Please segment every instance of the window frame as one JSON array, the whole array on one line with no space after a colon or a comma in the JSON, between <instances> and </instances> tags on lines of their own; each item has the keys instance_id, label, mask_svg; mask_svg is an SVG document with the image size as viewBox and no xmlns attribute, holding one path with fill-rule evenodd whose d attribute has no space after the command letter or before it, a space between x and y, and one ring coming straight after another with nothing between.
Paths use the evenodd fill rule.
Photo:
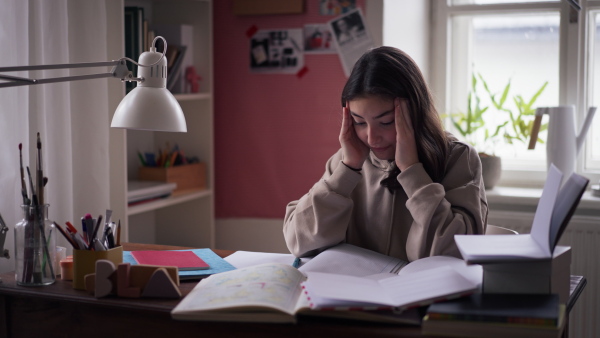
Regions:
<instances>
[{"instance_id":1,"label":"window frame","mask_svg":"<svg viewBox=\"0 0 600 338\"><path fill-rule=\"evenodd\" d=\"M452 57L458 57L456 49L451 49L452 30L452 18L456 16L471 15L522 14L528 12L547 12L560 13L559 44L559 105L573 104L576 108L576 127L578 131L585 115L590 101L592 86L592 79L588 78L592 49L591 40L594 31L593 12L600 10L600 0L580 0L581 9L578 13L567 1L552 1L529 3L505 3L478 5L470 4L452 5L449 1L435 0L431 3L432 8L431 68L431 88L435 97L435 102L439 112L445 112L449 106L450 73L462 70L452 69ZM542 187L546 177L546 170L523 170L504 169L498 186ZM575 171L590 179L590 184L596 184L600 179L600 170L585 168L586 153L590 150L586 142L577 159ZM571 17L577 18L576 23L570 23Z\"/></svg>"}]
</instances>

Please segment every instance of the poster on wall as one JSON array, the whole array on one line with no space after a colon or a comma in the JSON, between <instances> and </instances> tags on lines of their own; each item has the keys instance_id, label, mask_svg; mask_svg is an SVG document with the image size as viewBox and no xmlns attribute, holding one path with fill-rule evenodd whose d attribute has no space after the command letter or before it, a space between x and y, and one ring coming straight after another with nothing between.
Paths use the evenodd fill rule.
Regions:
<instances>
[{"instance_id":1,"label":"poster on wall","mask_svg":"<svg viewBox=\"0 0 600 338\"><path fill-rule=\"evenodd\" d=\"M304 59L302 46L303 36L302 28L296 29L260 30L250 38L250 62L251 73L270 73L295 74L304 67Z\"/></svg>"},{"instance_id":2,"label":"poster on wall","mask_svg":"<svg viewBox=\"0 0 600 338\"><path fill-rule=\"evenodd\" d=\"M319 10L321 15L338 15L346 13L356 8L356 0L320 0L320 6Z\"/></svg>"},{"instance_id":3,"label":"poster on wall","mask_svg":"<svg viewBox=\"0 0 600 338\"><path fill-rule=\"evenodd\" d=\"M304 26L304 52L307 54L335 54L336 52L335 46L333 40L333 34L328 24L308 24Z\"/></svg>"},{"instance_id":4,"label":"poster on wall","mask_svg":"<svg viewBox=\"0 0 600 338\"><path fill-rule=\"evenodd\" d=\"M363 18L362 12L359 8L335 18L328 22L329 27L333 33L335 45L346 76L349 76L354 64L360 57L365 52L374 46L373 42L368 31Z\"/></svg>"}]
</instances>

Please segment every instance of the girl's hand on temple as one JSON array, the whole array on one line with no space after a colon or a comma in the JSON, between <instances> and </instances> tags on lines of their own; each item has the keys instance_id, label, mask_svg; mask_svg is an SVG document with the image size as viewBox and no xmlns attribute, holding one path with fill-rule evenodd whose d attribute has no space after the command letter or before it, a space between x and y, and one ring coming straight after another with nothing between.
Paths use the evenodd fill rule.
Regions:
<instances>
[{"instance_id":1,"label":"girl's hand on temple","mask_svg":"<svg viewBox=\"0 0 600 338\"><path fill-rule=\"evenodd\" d=\"M396 142L396 148L395 161L398 168L403 171L415 163L419 162L415 138L407 102L407 100L397 98L394 100L395 110Z\"/></svg>"},{"instance_id":2,"label":"girl's hand on temple","mask_svg":"<svg viewBox=\"0 0 600 338\"><path fill-rule=\"evenodd\" d=\"M343 107L343 114L342 125L339 140L342 148L343 162L346 165L354 169L359 169L361 168L369 153L369 148L361 141L356 133L348 104L346 104L346 107Z\"/></svg>"}]
</instances>

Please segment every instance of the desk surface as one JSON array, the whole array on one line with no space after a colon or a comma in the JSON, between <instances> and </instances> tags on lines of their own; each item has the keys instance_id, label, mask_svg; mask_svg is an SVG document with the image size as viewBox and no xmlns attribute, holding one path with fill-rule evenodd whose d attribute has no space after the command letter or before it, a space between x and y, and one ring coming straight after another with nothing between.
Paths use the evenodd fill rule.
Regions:
<instances>
[{"instance_id":1,"label":"desk surface","mask_svg":"<svg viewBox=\"0 0 600 338\"><path fill-rule=\"evenodd\" d=\"M72 282L58 280L53 285L41 287L24 287L16 285L14 273L2 273L0 277L3 281L0 285L0 319L0 337L62 336L67 337L100 337L104 338L114 336L141 337L152 337L161 336L184 337L202 335L225 337L267 337L332 337L336 336L353 337L379 337L386 336L421 337L420 327L397 325L388 325L315 318L301 318L297 324L227 323L174 321L170 316L170 312L180 300L167 300L143 298L133 299L110 297L98 299L84 291L72 289ZM571 276L571 297L567 306L572 307L586 283L585 277ZM128 251L158 249L183 249L178 247L123 243L123 248ZM181 292L185 297L197 283L182 281L180 285ZM235 251L214 250L220 257L225 257Z\"/></svg>"}]
</instances>

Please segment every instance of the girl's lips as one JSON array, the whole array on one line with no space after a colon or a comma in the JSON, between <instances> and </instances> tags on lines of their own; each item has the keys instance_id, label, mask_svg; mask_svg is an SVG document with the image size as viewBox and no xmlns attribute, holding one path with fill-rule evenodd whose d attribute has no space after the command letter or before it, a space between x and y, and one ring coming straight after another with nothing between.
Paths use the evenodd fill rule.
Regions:
<instances>
[{"instance_id":1,"label":"girl's lips","mask_svg":"<svg viewBox=\"0 0 600 338\"><path fill-rule=\"evenodd\" d=\"M377 152L381 152L386 150L390 147L388 146L389 147L377 148L371 148L372 151Z\"/></svg>"}]
</instances>

